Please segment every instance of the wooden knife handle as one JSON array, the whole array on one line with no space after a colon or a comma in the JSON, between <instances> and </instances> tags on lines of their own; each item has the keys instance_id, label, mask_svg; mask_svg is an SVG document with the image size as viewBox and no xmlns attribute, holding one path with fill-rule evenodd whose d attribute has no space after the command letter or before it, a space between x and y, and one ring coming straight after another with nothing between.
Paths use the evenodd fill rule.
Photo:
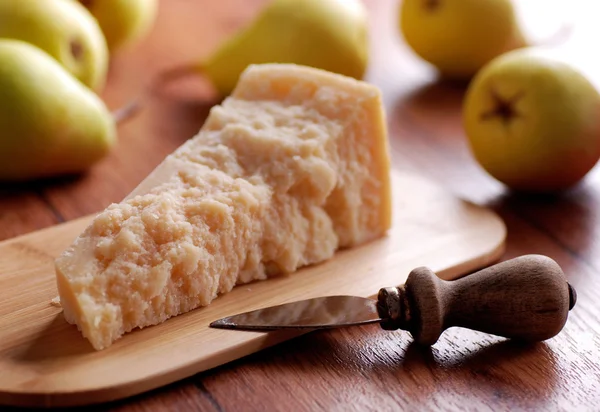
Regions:
<instances>
[{"instance_id":1,"label":"wooden knife handle","mask_svg":"<svg viewBox=\"0 0 600 412\"><path fill-rule=\"evenodd\" d=\"M433 345L446 329L454 326L467 328L509 338L531 341L541 341L552 337L561 331L576 300L575 290L569 285L563 272L558 264L550 258L542 255L525 255L489 267L454 281L443 281L425 266L412 270L404 286L380 289L377 307L383 320L381 326L387 330L403 329L409 331L417 342L426 345Z\"/></svg>"}]
</instances>

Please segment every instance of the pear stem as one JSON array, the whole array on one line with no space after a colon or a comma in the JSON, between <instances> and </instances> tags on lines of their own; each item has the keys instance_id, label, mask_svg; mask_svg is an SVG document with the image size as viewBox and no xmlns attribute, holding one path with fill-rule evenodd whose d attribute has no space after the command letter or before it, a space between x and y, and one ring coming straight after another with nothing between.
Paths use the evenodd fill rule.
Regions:
<instances>
[{"instance_id":1,"label":"pear stem","mask_svg":"<svg viewBox=\"0 0 600 412\"><path fill-rule=\"evenodd\" d=\"M126 104L112 111L111 114L115 123L116 124L120 124L126 120L131 118L141 110L141 103L139 97L132 100Z\"/></svg>"}]
</instances>

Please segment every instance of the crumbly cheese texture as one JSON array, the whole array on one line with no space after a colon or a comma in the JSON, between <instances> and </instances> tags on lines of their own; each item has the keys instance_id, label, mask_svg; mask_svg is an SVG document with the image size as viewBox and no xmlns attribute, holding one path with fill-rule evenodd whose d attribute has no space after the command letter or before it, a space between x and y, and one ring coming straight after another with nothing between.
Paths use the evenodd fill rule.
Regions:
<instances>
[{"instance_id":1,"label":"crumbly cheese texture","mask_svg":"<svg viewBox=\"0 0 600 412\"><path fill-rule=\"evenodd\" d=\"M330 259L338 249L355 246L382 236L391 225L390 165L385 118L379 89L367 83L316 69L287 64L251 65L242 75L234 92L220 105L213 107L200 132L170 155L122 202L113 204L96 216L90 225L55 262L58 289L66 320L76 325L96 350L102 350L131 330L161 323L171 317L209 304L220 294L227 293L236 285L293 272L302 267Z\"/></svg>"}]
</instances>

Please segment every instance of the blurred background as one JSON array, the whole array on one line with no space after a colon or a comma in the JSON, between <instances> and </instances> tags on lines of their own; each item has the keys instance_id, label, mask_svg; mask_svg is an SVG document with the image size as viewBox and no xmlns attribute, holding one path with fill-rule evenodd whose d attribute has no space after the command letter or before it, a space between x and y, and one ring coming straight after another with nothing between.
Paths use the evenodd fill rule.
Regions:
<instances>
[{"instance_id":1,"label":"blurred background","mask_svg":"<svg viewBox=\"0 0 600 412\"><path fill-rule=\"evenodd\" d=\"M116 140L108 151L80 172L19 179L7 178L0 186L0 226L6 228L0 235L5 238L96 212L127 195L165 156L199 131L211 107L225 97L202 70L194 70L194 66L214 55L224 43L255 21L274 0L158 0L146 28L128 44L109 50L104 84L94 90L109 112L124 109L126 116L115 125ZM471 78L447 79L440 77L440 70L421 56L407 41L400 19L403 0L361 0L366 21L367 51L363 79L380 87L387 112L393 164L396 169L417 173L433 179L461 197L483 204L495 205L509 194L507 187L484 171L469 149L462 119L465 95ZM580 0L517 0L511 1L481 0L481 4L508 3L514 8L518 26L530 46L542 45L555 51L597 88L600 84L600 62L595 55L598 31L596 2ZM492 28L501 24L501 17L490 18L484 8L480 19L476 16L461 17L459 8L435 23L442 34L449 33L453 27L467 27L469 21L480 20ZM597 196L598 174L595 167L568 196ZM342 19L334 7L348 7L349 1L335 0L329 24L347 31L353 19ZM426 8L443 10L449 0L418 0ZM7 27L11 12L0 9L0 38L3 24ZM476 43L486 37L468 31L464 36ZM88 0L81 2L91 13L100 1ZM96 10L97 17L103 13L115 17L117 0L109 11ZM81 44L70 42L70 53L77 56ZM3 162L16 159L5 145ZM0 0L21 8L29 1ZM2 139L13 139L5 124ZM276 38L279 32L275 26L266 38ZM106 22L102 30L119 31ZM306 7L298 0L290 8ZM323 24L317 18L306 27ZM412 16L413 25L419 26L419 17ZM314 53L324 44L313 43ZM463 22L453 26L446 20ZM5 38L21 34L4 34ZM133 103L135 110L126 111ZM37 131L35 139L43 139ZM434 47L448 48L443 44ZM159 82L166 75L168 80Z\"/></svg>"}]
</instances>

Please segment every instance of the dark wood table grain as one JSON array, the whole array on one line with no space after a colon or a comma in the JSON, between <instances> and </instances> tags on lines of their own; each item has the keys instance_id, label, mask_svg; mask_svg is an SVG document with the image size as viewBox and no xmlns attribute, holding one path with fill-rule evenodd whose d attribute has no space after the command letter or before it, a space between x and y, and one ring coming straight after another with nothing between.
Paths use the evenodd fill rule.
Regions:
<instances>
[{"instance_id":1,"label":"dark wood table grain","mask_svg":"<svg viewBox=\"0 0 600 412\"><path fill-rule=\"evenodd\" d=\"M440 82L431 68L416 57L403 42L396 25L397 0L366 0L371 21L372 55L366 79L382 88L387 110L394 167L426 176L460 197L494 209L505 221L509 230L505 259L528 253L541 253L556 259L578 291L579 299L561 335L547 341L527 347L464 329L449 330L435 346L427 350L411 344L410 334L384 332L376 326L313 333L154 391L98 408L120 411L168 410L279 410L283 411L318 410L511 410L600 410L600 213L600 166L592 171L581 185L556 197L514 195L483 172L468 151L461 123L461 103L466 86ZM218 102L209 85L200 78L181 79L150 100L141 113L119 127L119 145L113 153L84 176L25 185L0 186L0 239L5 239L101 210L113 201L119 201L169 153L199 130L211 106ZM112 58L109 82L102 95L111 108L119 107L141 92L159 72L204 56L254 14L265 0L162 0L157 24L145 41ZM524 1L523 15L531 36L547 36L568 17L575 21L570 38L559 47L596 81L600 78L597 41L600 30L592 1L563 1L561 10L554 2Z\"/></svg>"}]
</instances>

